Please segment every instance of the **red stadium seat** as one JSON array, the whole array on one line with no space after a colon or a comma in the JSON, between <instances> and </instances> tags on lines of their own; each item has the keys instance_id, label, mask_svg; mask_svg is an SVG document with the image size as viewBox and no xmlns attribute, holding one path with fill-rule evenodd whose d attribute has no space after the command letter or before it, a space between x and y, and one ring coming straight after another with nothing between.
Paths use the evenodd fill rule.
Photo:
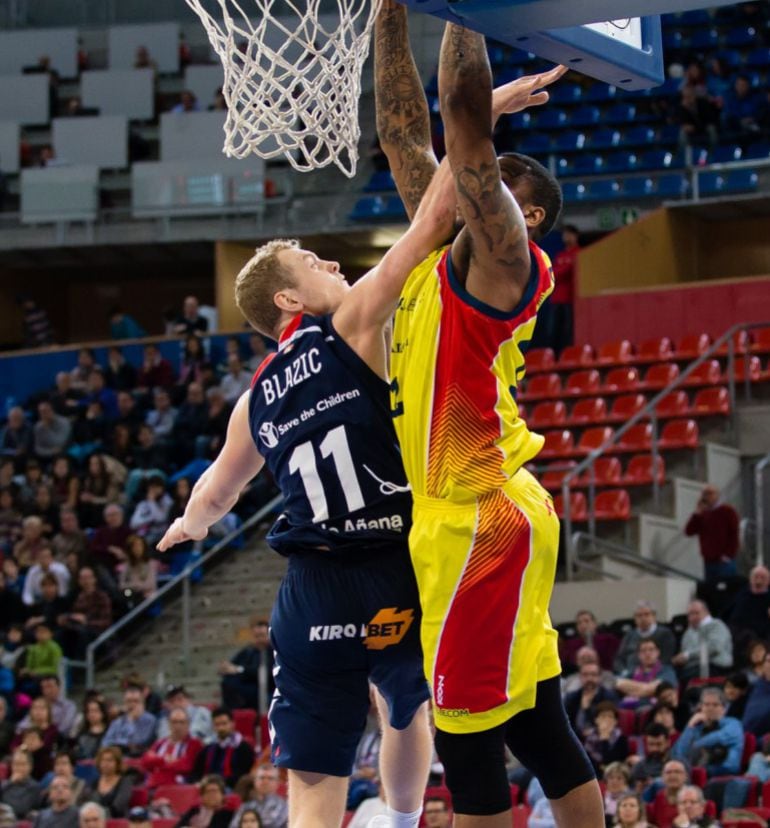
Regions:
<instances>
[{"instance_id":1,"label":"red stadium seat","mask_svg":"<svg viewBox=\"0 0 770 828\"><path fill-rule=\"evenodd\" d=\"M762 328L753 332L753 341L750 348L752 353L763 354L770 354L770 328Z\"/></svg>"},{"instance_id":2,"label":"red stadium seat","mask_svg":"<svg viewBox=\"0 0 770 828\"><path fill-rule=\"evenodd\" d=\"M568 376L564 391L564 395L577 397L582 396L589 396L598 394L600 386L600 376L598 371L592 369L572 373Z\"/></svg>"},{"instance_id":3,"label":"red stadium seat","mask_svg":"<svg viewBox=\"0 0 770 828\"><path fill-rule=\"evenodd\" d=\"M666 336L660 338L644 340L639 347L635 362L639 364L644 364L668 361L672 359L674 354L674 350L672 340Z\"/></svg>"},{"instance_id":4,"label":"red stadium seat","mask_svg":"<svg viewBox=\"0 0 770 828\"><path fill-rule=\"evenodd\" d=\"M553 370L556 363L555 354L551 348L540 348L534 349L527 352L525 357L526 369L529 374L549 372Z\"/></svg>"},{"instance_id":5,"label":"red stadium seat","mask_svg":"<svg viewBox=\"0 0 770 828\"><path fill-rule=\"evenodd\" d=\"M142 786L137 786L132 789L129 804L130 808L137 807L146 807L149 802L149 793L148 789Z\"/></svg>"},{"instance_id":6,"label":"red stadium seat","mask_svg":"<svg viewBox=\"0 0 770 828\"><path fill-rule=\"evenodd\" d=\"M657 415L660 419L666 419L685 416L689 409L689 400L686 392L681 390L676 390L665 396L657 405L655 410Z\"/></svg>"},{"instance_id":7,"label":"red stadium seat","mask_svg":"<svg viewBox=\"0 0 770 828\"><path fill-rule=\"evenodd\" d=\"M724 828L757 828L757 826L763 824L755 819L743 818L733 819L726 815L727 812L723 812L719 824ZM766 821L770 821L770 808L766 807L752 806L747 804L740 809L743 811L748 811Z\"/></svg>"},{"instance_id":8,"label":"red stadium seat","mask_svg":"<svg viewBox=\"0 0 770 828\"><path fill-rule=\"evenodd\" d=\"M757 739L754 733L746 731L744 734L744 742L741 761L741 773L745 773L752 755L757 751ZM756 804L756 800L752 803L747 802L747 804ZM755 779L755 777L748 777L751 779Z\"/></svg>"},{"instance_id":9,"label":"red stadium seat","mask_svg":"<svg viewBox=\"0 0 770 828\"><path fill-rule=\"evenodd\" d=\"M613 403L608 420L615 423L622 423L626 422L645 407L647 403L646 398L641 394L630 394L617 397Z\"/></svg>"},{"instance_id":10,"label":"red stadium seat","mask_svg":"<svg viewBox=\"0 0 770 828\"><path fill-rule=\"evenodd\" d=\"M173 818L154 818L152 821L152 828L175 828L175 827L179 819Z\"/></svg>"},{"instance_id":11,"label":"red stadium seat","mask_svg":"<svg viewBox=\"0 0 770 828\"><path fill-rule=\"evenodd\" d=\"M566 347L561 353L558 362L558 369L563 371L581 368L589 366L594 363L594 352L592 347L587 344L582 345L575 345Z\"/></svg>"},{"instance_id":12,"label":"red stadium seat","mask_svg":"<svg viewBox=\"0 0 770 828\"><path fill-rule=\"evenodd\" d=\"M178 815L184 814L188 810L198 804L200 800L198 785L190 785L180 784L178 785L161 785L154 791L153 800L167 799L174 813Z\"/></svg>"},{"instance_id":13,"label":"red stadium seat","mask_svg":"<svg viewBox=\"0 0 770 828\"><path fill-rule=\"evenodd\" d=\"M528 418L528 409L524 404L517 404L518 416L526 422Z\"/></svg>"},{"instance_id":14,"label":"red stadium seat","mask_svg":"<svg viewBox=\"0 0 770 828\"><path fill-rule=\"evenodd\" d=\"M9 764L5 762L0 762L0 781L4 781L10 776L10 771Z\"/></svg>"},{"instance_id":15,"label":"red stadium seat","mask_svg":"<svg viewBox=\"0 0 770 828\"><path fill-rule=\"evenodd\" d=\"M749 337L748 332L744 330L740 330L734 334L732 338L734 345L734 354L744 354L749 348ZM728 341L719 346L715 353L720 356L727 356L729 352L728 345Z\"/></svg>"},{"instance_id":16,"label":"red stadium seat","mask_svg":"<svg viewBox=\"0 0 770 828\"><path fill-rule=\"evenodd\" d=\"M672 384L679 375L680 371L678 365L674 363L659 363L649 367L645 373L644 381L640 384L645 390L656 391L662 390Z\"/></svg>"},{"instance_id":17,"label":"red stadium seat","mask_svg":"<svg viewBox=\"0 0 770 828\"><path fill-rule=\"evenodd\" d=\"M719 385L721 381L721 370L719 361L715 359L707 360L696 368L684 381L684 386L693 387Z\"/></svg>"},{"instance_id":18,"label":"red stadium seat","mask_svg":"<svg viewBox=\"0 0 770 828\"><path fill-rule=\"evenodd\" d=\"M540 481L542 486L549 491L553 492L557 492L561 491L563 479L577 464L574 460L566 460L551 464L543 473ZM571 484L572 486L577 485L577 478L574 478Z\"/></svg>"},{"instance_id":19,"label":"red stadium seat","mask_svg":"<svg viewBox=\"0 0 770 828\"><path fill-rule=\"evenodd\" d=\"M659 440L659 448L662 450L695 449L698 447L699 437L699 432L697 424L693 419L684 419L682 420L673 420L666 423L663 428Z\"/></svg>"},{"instance_id":20,"label":"red stadium seat","mask_svg":"<svg viewBox=\"0 0 770 828\"><path fill-rule=\"evenodd\" d=\"M106 819L106 828L129 828L129 823L128 819L116 818Z\"/></svg>"},{"instance_id":21,"label":"red stadium seat","mask_svg":"<svg viewBox=\"0 0 770 828\"><path fill-rule=\"evenodd\" d=\"M557 373L537 374L527 381L524 389L517 397L523 401L529 401L542 399L557 398L561 396L562 388L561 379Z\"/></svg>"},{"instance_id":22,"label":"red stadium seat","mask_svg":"<svg viewBox=\"0 0 770 828\"><path fill-rule=\"evenodd\" d=\"M640 379L638 370L633 367L625 367L623 368L616 368L609 371L601 388L602 393L626 393L636 391L640 385Z\"/></svg>"},{"instance_id":23,"label":"red stadium seat","mask_svg":"<svg viewBox=\"0 0 770 828\"><path fill-rule=\"evenodd\" d=\"M256 742L257 713L254 709L245 708L233 710L233 719L235 730L239 733L253 746Z\"/></svg>"},{"instance_id":24,"label":"red stadium seat","mask_svg":"<svg viewBox=\"0 0 770 828\"><path fill-rule=\"evenodd\" d=\"M696 416L694 417L721 415L727 416L730 412L730 401L728 389L724 387L702 388L695 395L692 405L686 412L688 416Z\"/></svg>"},{"instance_id":25,"label":"red stadium seat","mask_svg":"<svg viewBox=\"0 0 770 828\"><path fill-rule=\"evenodd\" d=\"M570 492L570 502L571 520L574 522L586 522L588 518L587 503L586 496L581 492ZM557 515L561 520L564 516L564 505L562 495L557 495L554 499L554 507Z\"/></svg>"},{"instance_id":26,"label":"red stadium seat","mask_svg":"<svg viewBox=\"0 0 770 828\"><path fill-rule=\"evenodd\" d=\"M633 357L633 349L630 341L626 340L621 340L604 344L599 349L596 360L596 364L602 366L622 365L632 361Z\"/></svg>"},{"instance_id":27,"label":"red stadium seat","mask_svg":"<svg viewBox=\"0 0 770 828\"><path fill-rule=\"evenodd\" d=\"M761 379L762 373L762 369L760 359L757 355L748 357L748 368L749 378L751 382L757 382ZM735 360L735 378L737 382L745 382L747 367L747 357L737 357ZM722 381L727 382L729 378L729 365L726 365Z\"/></svg>"},{"instance_id":28,"label":"red stadium seat","mask_svg":"<svg viewBox=\"0 0 770 828\"><path fill-rule=\"evenodd\" d=\"M611 440L614 432L612 428L608 426L600 426L585 430L581 436L576 449L576 453L583 455L587 455L599 448L610 440Z\"/></svg>"},{"instance_id":29,"label":"red stadium seat","mask_svg":"<svg viewBox=\"0 0 770 828\"><path fill-rule=\"evenodd\" d=\"M536 430L554 428L565 424L567 419L567 409L565 403L560 401L549 401L538 403L534 408L528 422L529 427Z\"/></svg>"},{"instance_id":30,"label":"red stadium seat","mask_svg":"<svg viewBox=\"0 0 770 828\"><path fill-rule=\"evenodd\" d=\"M591 398L581 399L576 401L569 416L567 421L569 425L576 426L592 425L601 423L606 421L607 415L607 407L605 399L597 396Z\"/></svg>"},{"instance_id":31,"label":"red stadium seat","mask_svg":"<svg viewBox=\"0 0 770 828\"><path fill-rule=\"evenodd\" d=\"M619 486L622 472L620 460L616 457L609 457L603 456L596 459L593 465L593 482L596 487ZM591 483L591 471L590 468L579 477L578 485L582 487L588 487Z\"/></svg>"},{"instance_id":32,"label":"red stadium seat","mask_svg":"<svg viewBox=\"0 0 770 828\"><path fill-rule=\"evenodd\" d=\"M543 447L538 455L539 459L546 459L567 458L573 455L574 451L574 439L572 433L567 430L557 430L544 433L545 442Z\"/></svg>"},{"instance_id":33,"label":"red stadium seat","mask_svg":"<svg viewBox=\"0 0 770 828\"><path fill-rule=\"evenodd\" d=\"M625 473L620 482L625 486L651 485L653 482L653 456L648 454L634 455L629 461ZM657 482L662 485L665 481L665 463L663 458L658 455L656 464L657 472Z\"/></svg>"},{"instance_id":34,"label":"red stadium seat","mask_svg":"<svg viewBox=\"0 0 770 828\"><path fill-rule=\"evenodd\" d=\"M239 807L243 804L241 798L238 794L233 792L225 795L223 803L223 807L230 810L237 811Z\"/></svg>"},{"instance_id":35,"label":"red stadium seat","mask_svg":"<svg viewBox=\"0 0 770 828\"><path fill-rule=\"evenodd\" d=\"M633 710L622 708L618 708L618 726L623 734L628 737L633 735L635 731L636 719L636 715Z\"/></svg>"},{"instance_id":36,"label":"red stadium seat","mask_svg":"<svg viewBox=\"0 0 770 828\"><path fill-rule=\"evenodd\" d=\"M594 501L594 516L597 521L626 521L630 519L631 515L631 507L629 493L624 489L610 489L598 493Z\"/></svg>"},{"instance_id":37,"label":"red stadium seat","mask_svg":"<svg viewBox=\"0 0 770 828\"><path fill-rule=\"evenodd\" d=\"M650 423L638 423L630 427L627 432L621 436L612 451L616 453L638 453L647 452L651 450L652 431L652 427Z\"/></svg>"},{"instance_id":38,"label":"red stadium seat","mask_svg":"<svg viewBox=\"0 0 770 828\"><path fill-rule=\"evenodd\" d=\"M694 360L705 352L711 344L711 339L706 333L701 334L693 334L683 337L678 346L674 354L674 358L678 360Z\"/></svg>"}]
</instances>

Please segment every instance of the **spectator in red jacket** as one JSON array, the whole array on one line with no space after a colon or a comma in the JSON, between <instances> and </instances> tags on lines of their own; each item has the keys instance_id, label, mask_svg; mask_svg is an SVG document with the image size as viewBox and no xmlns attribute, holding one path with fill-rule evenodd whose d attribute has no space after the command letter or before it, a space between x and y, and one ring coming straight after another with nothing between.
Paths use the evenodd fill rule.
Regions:
<instances>
[{"instance_id":1,"label":"spectator in red jacket","mask_svg":"<svg viewBox=\"0 0 770 828\"><path fill-rule=\"evenodd\" d=\"M156 387L169 388L174 384L173 370L169 361L164 358L155 344L147 344L144 349L144 359L138 377L138 388L150 390Z\"/></svg>"},{"instance_id":2,"label":"spectator in red jacket","mask_svg":"<svg viewBox=\"0 0 770 828\"><path fill-rule=\"evenodd\" d=\"M737 574L735 559L739 549L739 516L734 508L720 501L720 493L716 486L708 484L703 490L695 511L690 518L685 528L685 535L698 537L704 564L704 576L706 581L714 581Z\"/></svg>"},{"instance_id":3,"label":"spectator in red jacket","mask_svg":"<svg viewBox=\"0 0 770 828\"><path fill-rule=\"evenodd\" d=\"M575 279L577 260L580 250L578 229L573 225L565 225L562 230L563 249L553 259L553 270L555 281L555 286L549 300L550 306L548 343L558 354L566 347L573 343Z\"/></svg>"},{"instance_id":4,"label":"spectator in red jacket","mask_svg":"<svg viewBox=\"0 0 770 828\"><path fill-rule=\"evenodd\" d=\"M195 764L195 760L203 745L199 740L190 736L190 725L188 716L183 707L176 707L169 713L169 735L165 738L157 740L141 759L141 765L148 774L147 786L152 789L164 785L185 783L188 775L192 773Z\"/></svg>"},{"instance_id":5,"label":"spectator in red jacket","mask_svg":"<svg viewBox=\"0 0 770 828\"><path fill-rule=\"evenodd\" d=\"M581 610L577 613L575 624L577 636L560 641L560 653L562 661L573 672L577 665L576 658L578 650L587 645L595 649L599 657L600 664L603 669L611 671L613 666L613 662L619 646L619 639L611 633L599 631L597 619L590 610Z\"/></svg>"}]
</instances>

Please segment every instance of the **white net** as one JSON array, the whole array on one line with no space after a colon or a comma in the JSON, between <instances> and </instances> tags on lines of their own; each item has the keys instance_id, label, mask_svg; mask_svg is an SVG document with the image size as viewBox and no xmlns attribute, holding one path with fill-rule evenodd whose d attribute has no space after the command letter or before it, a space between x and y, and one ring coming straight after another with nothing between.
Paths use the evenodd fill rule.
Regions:
<instances>
[{"instance_id":1,"label":"white net","mask_svg":"<svg viewBox=\"0 0 770 828\"><path fill-rule=\"evenodd\" d=\"M223 94L227 104L224 153L240 159L254 153L267 160L284 154L296 170L307 171L335 164L349 177L355 176L360 132L358 117L362 66L368 56L371 32L381 0L326 0L331 12L323 11L321 0L207 0L185 0L202 21L224 68Z\"/></svg>"}]
</instances>

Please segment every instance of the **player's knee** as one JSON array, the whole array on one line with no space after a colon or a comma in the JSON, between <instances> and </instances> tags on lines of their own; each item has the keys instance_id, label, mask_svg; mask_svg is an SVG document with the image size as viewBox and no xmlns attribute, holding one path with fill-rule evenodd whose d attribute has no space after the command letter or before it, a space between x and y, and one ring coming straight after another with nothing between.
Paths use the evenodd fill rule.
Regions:
<instances>
[{"instance_id":1,"label":"player's knee","mask_svg":"<svg viewBox=\"0 0 770 828\"><path fill-rule=\"evenodd\" d=\"M444 766L446 783L451 793L454 811L461 814L485 816L504 812L511 807L510 788L505 771L505 754L504 735L501 727L481 732L469 734L452 734L437 729L435 740L437 752Z\"/></svg>"}]
</instances>

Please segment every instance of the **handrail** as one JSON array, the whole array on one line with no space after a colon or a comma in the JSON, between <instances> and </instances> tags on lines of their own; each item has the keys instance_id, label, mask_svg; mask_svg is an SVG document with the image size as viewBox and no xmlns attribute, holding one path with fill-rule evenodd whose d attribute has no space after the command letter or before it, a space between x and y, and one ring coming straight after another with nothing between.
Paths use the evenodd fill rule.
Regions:
<instances>
[{"instance_id":1,"label":"handrail","mask_svg":"<svg viewBox=\"0 0 770 828\"><path fill-rule=\"evenodd\" d=\"M277 495L238 527L224 537L200 558L188 564L183 571L170 580L97 637L87 646L85 662L73 662L77 666L85 666L87 688L92 688L95 671L95 653L98 648L111 639L121 630L157 602L179 584L183 582L183 658L186 664L189 656L189 597L190 577L195 570L204 565L225 548L236 538L261 521L283 501L282 496Z\"/></svg>"},{"instance_id":2,"label":"handrail","mask_svg":"<svg viewBox=\"0 0 770 828\"><path fill-rule=\"evenodd\" d=\"M765 509L764 496L764 471L770 464L770 452L756 463L754 471L755 477L755 506L756 536L756 564L759 565L765 564L764 549L765 515L764 514Z\"/></svg>"},{"instance_id":3,"label":"handrail","mask_svg":"<svg viewBox=\"0 0 770 828\"><path fill-rule=\"evenodd\" d=\"M566 542L565 547L566 573L567 580L571 580L575 552L572 540L572 527L570 493L571 481L590 468L592 482L594 462L617 442L629 429L641 421L649 419L652 427L653 498L657 508L660 500L660 485L656 471L658 463L658 420L656 409L661 400L683 384L692 373L702 364L713 357L723 344L727 344L728 378L731 422L734 430L736 413L735 346L734 337L737 332L770 327L770 321L758 323L739 323L732 326L722 335L701 355L686 367L678 377L655 396L623 425L603 444L589 454L566 474L562 481L563 518ZM744 383L747 399L751 399L751 379L747 364L744 374ZM589 515L593 515L594 488L592 484L589 493ZM591 520L591 534L594 534L594 524Z\"/></svg>"},{"instance_id":4,"label":"handrail","mask_svg":"<svg viewBox=\"0 0 770 828\"><path fill-rule=\"evenodd\" d=\"M600 538L585 532L578 531L572 534L572 540L576 553L575 563L582 568L596 570L600 568L585 563L579 559L579 552L580 544L584 542L605 549L608 557L636 566L641 569L675 576L697 581L697 576L692 573L652 559L643 558L631 549L615 542Z\"/></svg>"}]
</instances>

